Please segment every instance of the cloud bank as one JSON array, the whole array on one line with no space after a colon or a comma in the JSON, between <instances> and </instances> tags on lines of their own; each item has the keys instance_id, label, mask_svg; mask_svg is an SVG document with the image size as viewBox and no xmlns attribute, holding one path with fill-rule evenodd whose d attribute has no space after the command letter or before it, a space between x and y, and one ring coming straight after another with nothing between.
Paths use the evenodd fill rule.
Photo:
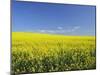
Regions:
<instances>
[{"instance_id":1,"label":"cloud bank","mask_svg":"<svg viewBox=\"0 0 100 75\"><path fill-rule=\"evenodd\" d=\"M46 30L42 29L38 30L38 32L43 33L57 33L60 34L58 33L62 34L75 32L80 29L80 26L75 26L70 29L64 28L60 26L58 27L54 30Z\"/></svg>"}]
</instances>

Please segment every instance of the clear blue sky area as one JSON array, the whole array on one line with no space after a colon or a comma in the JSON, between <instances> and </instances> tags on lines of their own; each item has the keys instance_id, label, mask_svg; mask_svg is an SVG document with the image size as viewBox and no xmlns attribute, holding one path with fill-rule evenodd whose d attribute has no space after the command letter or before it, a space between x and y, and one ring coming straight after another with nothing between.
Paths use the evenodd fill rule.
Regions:
<instances>
[{"instance_id":1,"label":"clear blue sky area","mask_svg":"<svg viewBox=\"0 0 100 75\"><path fill-rule=\"evenodd\" d=\"M95 23L96 25L95 21L96 7L94 6L79 5L65 4L46 3L34 2L26 2L22 1L24 2L16 1L14 0L12 3L12 31L15 32L34 32L45 33L56 34L73 35L79 35L94 36L95 34Z\"/></svg>"}]
</instances>

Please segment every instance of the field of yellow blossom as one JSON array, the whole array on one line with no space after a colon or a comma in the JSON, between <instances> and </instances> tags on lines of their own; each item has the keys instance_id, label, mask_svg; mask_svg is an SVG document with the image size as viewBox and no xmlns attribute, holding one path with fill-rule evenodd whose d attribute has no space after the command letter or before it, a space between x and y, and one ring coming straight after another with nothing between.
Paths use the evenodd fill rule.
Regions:
<instances>
[{"instance_id":1,"label":"field of yellow blossom","mask_svg":"<svg viewBox=\"0 0 100 75\"><path fill-rule=\"evenodd\" d=\"M12 63L11 67L12 71L13 74L26 73L32 73L49 72L63 71L78 70L82 70L95 69L96 67L96 57L95 36L66 36L64 35L48 34L35 33L29 32L12 32Z\"/></svg>"}]
</instances>

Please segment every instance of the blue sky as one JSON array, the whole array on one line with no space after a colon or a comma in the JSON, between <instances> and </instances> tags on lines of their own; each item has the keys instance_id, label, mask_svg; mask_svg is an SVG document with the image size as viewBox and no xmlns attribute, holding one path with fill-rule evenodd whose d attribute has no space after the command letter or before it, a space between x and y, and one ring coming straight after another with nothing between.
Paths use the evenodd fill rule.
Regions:
<instances>
[{"instance_id":1,"label":"blue sky","mask_svg":"<svg viewBox=\"0 0 100 75\"><path fill-rule=\"evenodd\" d=\"M12 31L15 32L34 32L45 33L56 34L73 35L81 35L94 36L95 34L95 6L87 6L77 5L63 4L45 3L31 2L27 2L13 1L12 8Z\"/></svg>"}]
</instances>

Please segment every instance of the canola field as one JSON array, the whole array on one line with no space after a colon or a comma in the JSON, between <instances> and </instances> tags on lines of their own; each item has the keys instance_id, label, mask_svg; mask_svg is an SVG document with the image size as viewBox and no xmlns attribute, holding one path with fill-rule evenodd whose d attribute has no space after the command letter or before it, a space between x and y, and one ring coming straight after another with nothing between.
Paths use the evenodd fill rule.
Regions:
<instances>
[{"instance_id":1,"label":"canola field","mask_svg":"<svg viewBox=\"0 0 100 75\"><path fill-rule=\"evenodd\" d=\"M16 74L31 73L49 72L64 71L82 70L95 69L96 67L96 57L95 36L66 36L62 35L48 34L32 33L30 32L12 32L12 63L11 67L12 71L12 74Z\"/></svg>"}]
</instances>

